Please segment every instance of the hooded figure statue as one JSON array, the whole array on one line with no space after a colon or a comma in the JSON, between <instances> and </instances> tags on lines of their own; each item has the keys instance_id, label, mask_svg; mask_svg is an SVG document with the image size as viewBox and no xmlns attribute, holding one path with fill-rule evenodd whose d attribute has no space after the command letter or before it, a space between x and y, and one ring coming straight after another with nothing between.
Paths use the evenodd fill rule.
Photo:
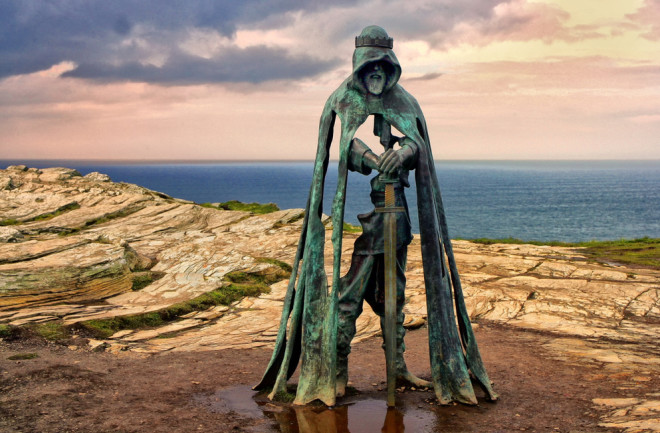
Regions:
<instances>
[{"instance_id":1,"label":"hooded figure statue","mask_svg":"<svg viewBox=\"0 0 660 433\"><path fill-rule=\"evenodd\" d=\"M417 101L398 84L401 68L393 50L393 41L380 26L368 26L356 39L356 48L353 55L353 72L327 100L321 117L318 144L312 183L273 355L261 381L254 389L272 388L271 399L287 391L286 384L301 360L301 369L294 404L305 404L318 399L330 406L335 405L336 397L343 394L347 378L346 364L351 340L355 332L354 321L360 313L363 298L382 316L379 288L382 284L382 217L374 213L359 216L364 232L356 241L350 271L341 279L340 272L345 197L348 169L368 175L372 169L397 178L395 189L396 204L406 210L397 214L397 362L397 377L412 383L424 382L408 372L403 361L403 313L406 249L412 238L403 188L408 186L408 171L414 169L426 296L432 385L440 404L455 402L477 404L472 381L484 390L488 399L497 398L482 362L466 308L448 231L425 120ZM340 119L338 178L332 209L333 279L330 291L324 266L325 227L321 221L324 186L336 116ZM379 158L354 135L369 116L374 116L374 133L380 137L386 150ZM374 206L382 206L382 187L378 176L371 181ZM404 135L400 138L389 135L391 125ZM394 151L393 145L398 142L400 147Z\"/></svg>"}]
</instances>

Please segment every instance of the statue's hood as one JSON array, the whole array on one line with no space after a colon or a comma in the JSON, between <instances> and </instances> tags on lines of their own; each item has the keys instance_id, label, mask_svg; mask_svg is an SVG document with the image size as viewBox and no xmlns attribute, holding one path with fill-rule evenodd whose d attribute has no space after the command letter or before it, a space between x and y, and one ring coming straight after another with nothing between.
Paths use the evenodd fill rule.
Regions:
<instances>
[{"instance_id":1,"label":"statue's hood","mask_svg":"<svg viewBox=\"0 0 660 433\"><path fill-rule=\"evenodd\" d=\"M369 64L375 62L382 62L385 66L385 73L387 77L387 81L383 93L385 93L393 88L397 83L401 75L401 68L399 62L392 49L381 47L368 46L356 48L353 55L353 73L351 79L351 85L362 93L368 93L360 76L361 71Z\"/></svg>"}]
</instances>

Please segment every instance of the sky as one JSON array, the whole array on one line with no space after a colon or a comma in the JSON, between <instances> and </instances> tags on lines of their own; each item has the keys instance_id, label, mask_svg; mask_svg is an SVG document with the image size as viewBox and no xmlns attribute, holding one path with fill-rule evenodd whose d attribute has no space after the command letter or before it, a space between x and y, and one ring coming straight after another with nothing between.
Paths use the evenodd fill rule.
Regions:
<instances>
[{"instance_id":1,"label":"sky","mask_svg":"<svg viewBox=\"0 0 660 433\"><path fill-rule=\"evenodd\" d=\"M244 0L0 0L0 159L313 160L316 149L319 117L326 99L350 73L355 38L366 25L379 24L394 38L394 50L403 68L399 83L418 100L426 117L434 156L440 159L660 159L660 0L414 0L398 1ZM368 144L369 127L357 132Z\"/></svg>"}]
</instances>

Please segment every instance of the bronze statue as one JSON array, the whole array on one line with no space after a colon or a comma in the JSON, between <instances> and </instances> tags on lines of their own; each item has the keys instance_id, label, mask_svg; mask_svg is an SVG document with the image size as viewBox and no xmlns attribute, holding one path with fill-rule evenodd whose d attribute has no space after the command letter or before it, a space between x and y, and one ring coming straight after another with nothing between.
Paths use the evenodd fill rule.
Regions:
<instances>
[{"instance_id":1,"label":"bronze statue","mask_svg":"<svg viewBox=\"0 0 660 433\"><path fill-rule=\"evenodd\" d=\"M483 365L464 302L461 285L449 237L425 120L417 101L398 84L401 68L393 50L393 39L379 26L369 26L357 37L353 60L353 72L328 99L321 117L314 175L274 352L262 380L254 389L273 387L271 398L286 390L286 382L302 359L301 371L294 404L305 404L317 399L334 406L337 396L343 395L348 377L347 358L355 331L355 321L361 312L363 299L367 301L382 318L388 307L387 296L391 296L390 315L395 318L389 332L384 325L384 336L389 337L388 368L401 380L420 386L431 385L408 372L403 357L403 309L407 246L412 238L404 189L408 185L408 171L415 171L419 221L427 304L432 385L440 404L455 402L477 404L472 384L473 379L492 401L497 398ZM367 175L374 169L380 173L371 180L371 198L376 211L359 217L364 233L356 240L350 271L340 279L340 266L345 195L348 169ZM339 145L338 182L332 207L333 279L330 293L324 266L325 228L321 221L324 184L336 116L342 124ZM379 158L355 135L356 131L372 115L374 120L374 130L385 150ZM391 135L392 126L404 136L398 137Z\"/></svg>"}]
</instances>

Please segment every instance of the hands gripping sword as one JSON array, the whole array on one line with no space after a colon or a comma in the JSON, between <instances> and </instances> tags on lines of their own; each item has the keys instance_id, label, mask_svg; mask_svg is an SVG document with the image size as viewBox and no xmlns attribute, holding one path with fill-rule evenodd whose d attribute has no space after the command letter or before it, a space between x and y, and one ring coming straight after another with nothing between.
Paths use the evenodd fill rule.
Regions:
<instances>
[{"instance_id":1,"label":"hands gripping sword","mask_svg":"<svg viewBox=\"0 0 660 433\"><path fill-rule=\"evenodd\" d=\"M404 212L403 207L397 207L395 202L394 185L398 180L398 172L390 175L381 172L379 180L385 184L385 198L384 207L375 209L377 213L384 213L384 254L385 308L385 325L384 334L386 358L387 380L387 404L391 407L395 406L396 373L396 355L397 351L396 330L397 274L396 251L396 212ZM380 136L380 142L385 147L385 151L391 149L398 139L391 136L391 127L381 115L375 115L374 134Z\"/></svg>"}]
</instances>

